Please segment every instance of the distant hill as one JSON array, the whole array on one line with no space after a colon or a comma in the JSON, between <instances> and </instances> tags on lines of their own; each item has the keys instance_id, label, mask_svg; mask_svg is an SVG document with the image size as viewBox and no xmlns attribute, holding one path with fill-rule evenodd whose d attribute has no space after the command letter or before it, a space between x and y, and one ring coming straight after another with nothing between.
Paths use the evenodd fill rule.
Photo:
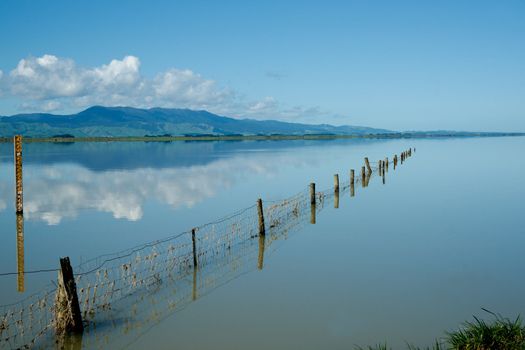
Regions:
<instances>
[{"instance_id":1,"label":"distant hill","mask_svg":"<svg viewBox=\"0 0 525 350\"><path fill-rule=\"evenodd\" d=\"M94 106L76 114L68 115L58 115L38 113L0 117L0 137L8 137L19 134L29 137L82 137L155 136L185 136L208 135L279 135L322 134L345 135L386 134L393 131L356 126L334 126L326 124L314 125L267 120L237 119L221 116L205 111L197 111L186 109L168 109L162 108L142 109L126 107L108 107Z\"/></svg>"}]
</instances>

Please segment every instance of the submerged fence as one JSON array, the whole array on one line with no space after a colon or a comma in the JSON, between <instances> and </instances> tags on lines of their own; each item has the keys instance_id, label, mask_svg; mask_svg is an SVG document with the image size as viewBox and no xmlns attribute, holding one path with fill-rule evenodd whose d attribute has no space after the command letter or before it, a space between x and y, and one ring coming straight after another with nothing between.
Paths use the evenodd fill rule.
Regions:
<instances>
[{"instance_id":1,"label":"submerged fence","mask_svg":"<svg viewBox=\"0 0 525 350\"><path fill-rule=\"evenodd\" d=\"M85 346L90 346L85 341L95 341L97 346L103 346L114 326L111 320L119 320L119 327L125 335L129 330L140 328L145 330L149 324L153 325L219 286L256 268L263 269L265 256L272 254L281 242L308 222L315 223L317 214L331 201L338 208L340 196L348 193L354 197L356 187L366 187L373 176L379 176L384 182L389 166L395 168L398 164L397 154L390 165L386 158L372 165L366 160L360 176L351 170L347 181L339 182L339 176L334 177L334 188L316 192L314 184L292 197L279 201L261 201L219 220L199 226L187 231L116 253L97 257L74 268L77 297L85 327L84 333L96 335L83 340ZM56 336L63 322L69 322L71 302L64 302L60 295L62 287L53 284L17 303L0 306L0 348L28 348L56 342L61 346L78 347L79 337ZM411 149L401 153L401 163L415 151Z\"/></svg>"}]
</instances>

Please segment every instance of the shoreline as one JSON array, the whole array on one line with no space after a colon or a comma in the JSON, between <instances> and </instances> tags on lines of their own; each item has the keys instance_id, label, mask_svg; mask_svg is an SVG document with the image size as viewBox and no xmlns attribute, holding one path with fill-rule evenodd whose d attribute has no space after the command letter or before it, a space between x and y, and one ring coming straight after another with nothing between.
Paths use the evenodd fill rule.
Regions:
<instances>
[{"instance_id":1,"label":"shoreline","mask_svg":"<svg viewBox=\"0 0 525 350\"><path fill-rule=\"evenodd\" d=\"M413 139L436 138L459 138L482 137L502 137L525 136L525 133L484 132L476 133L463 133L459 132L455 133L429 134L427 133L400 133L349 135L314 134L296 135L218 135L214 136L210 135L198 136L109 136L97 137L23 137L23 143L43 143L47 142L60 143L87 142L161 142L184 141L266 141L270 140L274 141L283 140L324 140L347 139ZM0 143L13 143L12 137L0 137Z\"/></svg>"}]
</instances>

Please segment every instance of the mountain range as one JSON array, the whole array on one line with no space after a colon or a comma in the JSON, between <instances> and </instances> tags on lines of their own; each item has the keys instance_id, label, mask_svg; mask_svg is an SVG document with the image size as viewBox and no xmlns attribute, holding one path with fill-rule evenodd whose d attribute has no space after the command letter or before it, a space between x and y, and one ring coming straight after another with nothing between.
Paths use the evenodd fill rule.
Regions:
<instances>
[{"instance_id":1,"label":"mountain range","mask_svg":"<svg viewBox=\"0 0 525 350\"><path fill-rule=\"evenodd\" d=\"M357 126L335 126L327 124L319 124L315 125L268 120L237 119L221 116L205 111L198 111L186 109L173 109L159 108L143 109L127 107L110 107L94 106L76 114L66 115L58 115L41 113L23 114L0 117L0 137L8 137L18 134L28 137L54 137L58 136L81 137L119 137L132 136L136 137L153 136L188 136L211 135L300 135L317 134L350 135L385 134L393 131Z\"/></svg>"}]
</instances>

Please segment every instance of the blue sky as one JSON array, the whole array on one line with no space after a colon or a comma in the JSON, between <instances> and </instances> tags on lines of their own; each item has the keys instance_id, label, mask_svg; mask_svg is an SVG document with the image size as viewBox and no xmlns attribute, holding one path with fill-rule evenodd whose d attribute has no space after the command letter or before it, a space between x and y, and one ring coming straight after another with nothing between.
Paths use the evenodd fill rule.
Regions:
<instances>
[{"instance_id":1,"label":"blue sky","mask_svg":"<svg viewBox=\"0 0 525 350\"><path fill-rule=\"evenodd\" d=\"M40 111L59 113L76 112L92 104L115 105L181 107L204 109L230 116L322 123L363 125L401 130L444 129L525 131L525 1L172 1L20 1L2 0L0 6L0 115Z\"/></svg>"}]
</instances>

